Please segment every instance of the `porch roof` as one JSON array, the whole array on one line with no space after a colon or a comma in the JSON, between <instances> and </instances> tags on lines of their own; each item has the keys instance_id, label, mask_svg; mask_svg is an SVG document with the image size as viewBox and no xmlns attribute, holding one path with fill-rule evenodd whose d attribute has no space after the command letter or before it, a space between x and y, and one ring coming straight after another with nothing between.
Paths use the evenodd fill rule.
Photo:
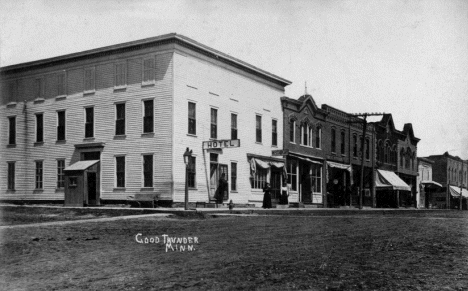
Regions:
<instances>
[{"instance_id":1,"label":"porch roof","mask_svg":"<svg viewBox=\"0 0 468 291\"><path fill-rule=\"evenodd\" d=\"M97 163L100 161L98 160L90 160L86 161L80 161L73 164L65 168L64 171L80 171L85 170Z\"/></svg>"}]
</instances>

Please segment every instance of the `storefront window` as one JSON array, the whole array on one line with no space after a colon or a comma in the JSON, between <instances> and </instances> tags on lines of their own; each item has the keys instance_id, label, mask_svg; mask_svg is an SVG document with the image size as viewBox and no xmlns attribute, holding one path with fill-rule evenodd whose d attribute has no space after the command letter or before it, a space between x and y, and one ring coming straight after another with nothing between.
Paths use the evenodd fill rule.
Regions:
<instances>
[{"instance_id":1,"label":"storefront window","mask_svg":"<svg viewBox=\"0 0 468 291\"><path fill-rule=\"evenodd\" d=\"M312 171L312 177L311 175L312 180L313 192L316 193L321 193L322 191L322 167L321 165L313 164L311 169Z\"/></svg>"},{"instance_id":2,"label":"storefront window","mask_svg":"<svg viewBox=\"0 0 468 291\"><path fill-rule=\"evenodd\" d=\"M288 183L289 184L291 184L291 190L296 191L297 191L297 160L289 160L288 159L287 164Z\"/></svg>"},{"instance_id":3,"label":"storefront window","mask_svg":"<svg viewBox=\"0 0 468 291\"><path fill-rule=\"evenodd\" d=\"M257 167L255 173L254 178L252 182L252 188L255 189L263 189L267 181L267 179L268 169L264 169L259 167Z\"/></svg>"}]
</instances>

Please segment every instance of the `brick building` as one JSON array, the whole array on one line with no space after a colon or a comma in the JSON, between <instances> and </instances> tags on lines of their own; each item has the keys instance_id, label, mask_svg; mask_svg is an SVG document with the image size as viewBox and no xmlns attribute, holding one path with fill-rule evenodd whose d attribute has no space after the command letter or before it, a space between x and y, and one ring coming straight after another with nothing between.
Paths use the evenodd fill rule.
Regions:
<instances>
[{"instance_id":1,"label":"brick building","mask_svg":"<svg viewBox=\"0 0 468 291\"><path fill-rule=\"evenodd\" d=\"M417 205L416 199L418 170L417 161L417 145L420 139L415 137L411 124L405 124L402 132L397 130L394 125L392 114L385 114L380 121L374 122L376 134L376 163L377 167L376 178L376 199L377 207L408 207Z\"/></svg>"},{"instance_id":2,"label":"brick building","mask_svg":"<svg viewBox=\"0 0 468 291\"><path fill-rule=\"evenodd\" d=\"M434 161L422 157L418 157L418 170L417 185L416 189L418 190L417 197L417 208L426 208L428 209L434 207L432 206L437 204L432 201L432 193L438 191L442 186L441 184L434 181L432 177L433 168Z\"/></svg>"},{"instance_id":3,"label":"brick building","mask_svg":"<svg viewBox=\"0 0 468 291\"><path fill-rule=\"evenodd\" d=\"M281 149L283 133L280 97L284 95L284 89L290 82L176 33L152 38L1 68L0 143L0 200L64 201L64 196L73 194L78 205L125 200L131 194L159 193L161 201L184 201L185 169L183 155L187 146L194 151L189 172L190 201L207 201L213 197L220 173L226 173L229 183L229 193L224 197L238 203L260 203L263 193L261 189L266 181L276 179L283 169L283 158L271 157L272 149ZM240 139L240 147L220 149L202 149L203 141Z\"/></svg>"},{"instance_id":4,"label":"brick building","mask_svg":"<svg viewBox=\"0 0 468 291\"><path fill-rule=\"evenodd\" d=\"M351 116L347 113L327 105L323 105L319 108L311 95L306 94L297 99L282 97L284 132L283 147L286 152L288 181L291 185L292 193L292 200L320 207L356 206L359 202L357 187L360 181L361 158L361 142L363 127L362 120ZM371 125L366 133L365 167L364 183L366 196L363 201L366 206L372 206L373 180L373 165L375 146L373 126Z\"/></svg>"},{"instance_id":5,"label":"brick building","mask_svg":"<svg viewBox=\"0 0 468 291\"><path fill-rule=\"evenodd\" d=\"M468 161L462 159L457 156L453 156L446 152L441 155L433 155L426 157L434 162L432 169L433 175L433 180L441 184L443 186L437 191L435 191L430 200L430 202L434 208L458 209L459 207L460 192L462 193L465 209L466 207L466 200L468 196Z\"/></svg>"}]
</instances>

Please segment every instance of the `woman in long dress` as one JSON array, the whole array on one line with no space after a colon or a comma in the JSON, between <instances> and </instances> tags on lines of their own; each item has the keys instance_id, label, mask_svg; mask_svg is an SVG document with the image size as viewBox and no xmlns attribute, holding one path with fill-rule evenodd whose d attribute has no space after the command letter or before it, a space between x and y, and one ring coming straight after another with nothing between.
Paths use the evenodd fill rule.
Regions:
<instances>
[{"instance_id":1,"label":"woman in long dress","mask_svg":"<svg viewBox=\"0 0 468 291\"><path fill-rule=\"evenodd\" d=\"M289 191L289 187L286 180L283 181L283 186L281 188L281 193L279 201L279 204L286 205L290 204L289 203L288 201Z\"/></svg>"},{"instance_id":2,"label":"woman in long dress","mask_svg":"<svg viewBox=\"0 0 468 291\"><path fill-rule=\"evenodd\" d=\"M262 207L265 209L267 209L272 208L271 195L271 188L269 183L266 183L265 187L263 188L264 194L263 203Z\"/></svg>"}]
</instances>

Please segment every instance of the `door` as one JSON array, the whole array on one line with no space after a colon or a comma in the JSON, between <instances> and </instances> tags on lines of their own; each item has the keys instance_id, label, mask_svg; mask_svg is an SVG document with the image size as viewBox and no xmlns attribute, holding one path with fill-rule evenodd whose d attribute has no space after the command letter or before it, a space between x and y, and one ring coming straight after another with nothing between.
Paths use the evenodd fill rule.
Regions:
<instances>
[{"instance_id":1,"label":"door","mask_svg":"<svg viewBox=\"0 0 468 291\"><path fill-rule=\"evenodd\" d=\"M89 205L96 205L97 203L97 180L97 176L95 172L87 172L87 183L88 197L88 201Z\"/></svg>"},{"instance_id":2,"label":"door","mask_svg":"<svg viewBox=\"0 0 468 291\"><path fill-rule=\"evenodd\" d=\"M224 164L218 164L218 175L221 179L221 176L224 172L226 181L229 181L228 171L228 165ZM225 201L229 199L229 186L228 184L223 194L223 201ZM219 185L219 181L218 179L218 183Z\"/></svg>"},{"instance_id":3,"label":"door","mask_svg":"<svg viewBox=\"0 0 468 291\"><path fill-rule=\"evenodd\" d=\"M310 165L307 163L301 163L300 166L300 178L301 188L300 186L302 202L305 203L312 203L312 191L311 176Z\"/></svg>"},{"instance_id":4,"label":"door","mask_svg":"<svg viewBox=\"0 0 468 291\"><path fill-rule=\"evenodd\" d=\"M271 175L270 184L272 192L271 191L272 199L276 199L277 203L281 193L281 181L282 173L280 169L274 168L272 166L271 171Z\"/></svg>"}]
</instances>

